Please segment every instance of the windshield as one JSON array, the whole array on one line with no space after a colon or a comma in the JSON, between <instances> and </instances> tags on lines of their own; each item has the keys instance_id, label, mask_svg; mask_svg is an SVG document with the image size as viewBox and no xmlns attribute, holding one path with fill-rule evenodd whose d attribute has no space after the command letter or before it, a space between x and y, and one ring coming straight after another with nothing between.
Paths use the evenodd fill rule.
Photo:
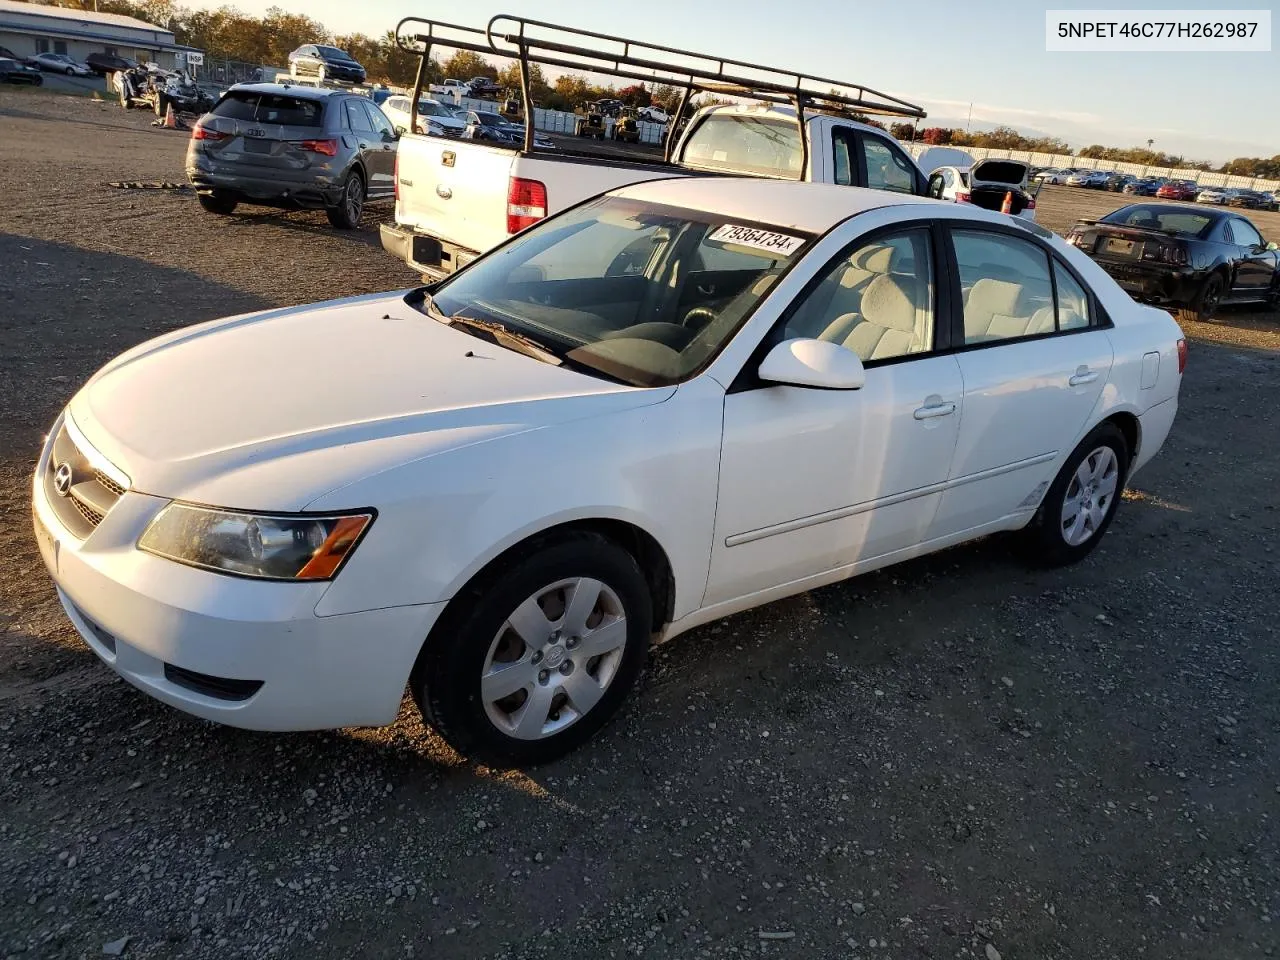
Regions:
<instances>
[{"instance_id":1,"label":"windshield","mask_svg":"<svg viewBox=\"0 0 1280 960\"><path fill-rule=\"evenodd\" d=\"M712 214L606 196L536 226L462 272L436 286L425 308L444 320L463 318L500 326L535 343L563 363L636 386L658 386L686 380L718 354L781 275L798 258L810 235L792 229L746 224Z\"/></svg>"},{"instance_id":2,"label":"windshield","mask_svg":"<svg viewBox=\"0 0 1280 960\"><path fill-rule=\"evenodd\" d=\"M232 90L210 111L214 115L245 121L276 124L288 126L319 127L322 121L323 102L274 94L262 94L247 90Z\"/></svg>"},{"instance_id":3,"label":"windshield","mask_svg":"<svg viewBox=\"0 0 1280 960\"><path fill-rule=\"evenodd\" d=\"M1204 237L1215 219L1211 216L1180 208L1164 207L1146 204L1140 204L1122 208L1101 218L1099 222L1118 225L1165 231L1196 237Z\"/></svg>"},{"instance_id":4,"label":"windshield","mask_svg":"<svg viewBox=\"0 0 1280 960\"><path fill-rule=\"evenodd\" d=\"M352 59L349 54L337 48L330 46L317 46L317 51L323 56L332 59L347 61Z\"/></svg>"},{"instance_id":5,"label":"windshield","mask_svg":"<svg viewBox=\"0 0 1280 960\"><path fill-rule=\"evenodd\" d=\"M429 100L420 100L418 104L418 114L423 115L453 118L454 114L445 108L437 102Z\"/></svg>"}]
</instances>

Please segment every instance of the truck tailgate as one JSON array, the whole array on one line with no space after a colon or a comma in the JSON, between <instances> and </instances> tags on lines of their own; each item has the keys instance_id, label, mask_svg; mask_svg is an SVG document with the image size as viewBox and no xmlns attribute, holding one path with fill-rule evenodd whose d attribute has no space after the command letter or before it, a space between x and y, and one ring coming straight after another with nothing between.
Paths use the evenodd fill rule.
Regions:
<instances>
[{"instance_id":1,"label":"truck tailgate","mask_svg":"<svg viewBox=\"0 0 1280 960\"><path fill-rule=\"evenodd\" d=\"M399 225L473 251L484 251L506 238L508 186L516 151L450 138L405 134L400 141L398 151L398 193L396 220Z\"/></svg>"}]
</instances>

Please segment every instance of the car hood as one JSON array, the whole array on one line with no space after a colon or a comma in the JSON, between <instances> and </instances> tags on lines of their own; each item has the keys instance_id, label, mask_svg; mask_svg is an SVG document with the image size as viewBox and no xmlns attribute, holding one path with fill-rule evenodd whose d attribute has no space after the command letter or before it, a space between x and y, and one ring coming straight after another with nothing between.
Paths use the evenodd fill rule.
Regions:
<instances>
[{"instance_id":1,"label":"car hood","mask_svg":"<svg viewBox=\"0 0 1280 960\"><path fill-rule=\"evenodd\" d=\"M519 354L444 325L405 304L403 292L229 318L188 328L133 348L100 370L72 400L67 412L94 448L128 475L131 489L168 498L265 509L298 510L323 493L410 460L551 425L662 402L675 388L643 389L616 384Z\"/></svg>"}]
</instances>

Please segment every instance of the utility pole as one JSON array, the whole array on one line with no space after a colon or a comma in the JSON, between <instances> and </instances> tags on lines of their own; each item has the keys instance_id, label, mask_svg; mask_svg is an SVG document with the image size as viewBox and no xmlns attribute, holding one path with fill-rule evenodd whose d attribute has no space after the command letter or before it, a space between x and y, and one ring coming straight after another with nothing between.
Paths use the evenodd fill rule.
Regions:
<instances>
[{"instance_id":1,"label":"utility pole","mask_svg":"<svg viewBox=\"0 0 1280 960\"><path fill-rule=\"evenodd\" d=\"M972 101L969 105L968 117L966 125L966 132L970 131L972 116L972 110L973 106Z\"/></svg>"}]
</instances>

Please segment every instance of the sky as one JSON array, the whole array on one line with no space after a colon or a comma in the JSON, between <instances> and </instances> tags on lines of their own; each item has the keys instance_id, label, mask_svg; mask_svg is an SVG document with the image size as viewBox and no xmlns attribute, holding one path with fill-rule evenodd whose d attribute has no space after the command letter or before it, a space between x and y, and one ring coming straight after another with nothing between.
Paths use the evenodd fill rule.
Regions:
<instances>
[{"instance_id":1,"label":"sky","mask_svg":"<svg viewBox=\"0 0 1280 960\"><path fill-rule=\"evenodd\" d=\"M382 35L405 16L435 16L481 27L496 13L510 13L612 34L619 29L635 39L861 83L921 105L930 115L924 125L965 126L971 116L975 130L1006 123L1029 134L1037 132L1061 137L1077 148L1093 143L1129 148L1153 139L1155 149L1217 164L1236 156L1270 156L1280 153L1280 115L1274 108L1280 85L1280 40L1269 53L1181 53L1045 52L1045 9L1217 9L1223 1L1087 3L1053 0L1040 5L1008 0L802 0L791 4L765 0L651 0L639 5L609 3L604 0L478 0L449 4L412 0L180 0L187 6L214 8L228 4L257 16L273 5L320 20L333 32ZM1280 28L1277 0L1234 0L1230 8L1271 9L1273 23Z\"/></svg>"}]
</instances>

